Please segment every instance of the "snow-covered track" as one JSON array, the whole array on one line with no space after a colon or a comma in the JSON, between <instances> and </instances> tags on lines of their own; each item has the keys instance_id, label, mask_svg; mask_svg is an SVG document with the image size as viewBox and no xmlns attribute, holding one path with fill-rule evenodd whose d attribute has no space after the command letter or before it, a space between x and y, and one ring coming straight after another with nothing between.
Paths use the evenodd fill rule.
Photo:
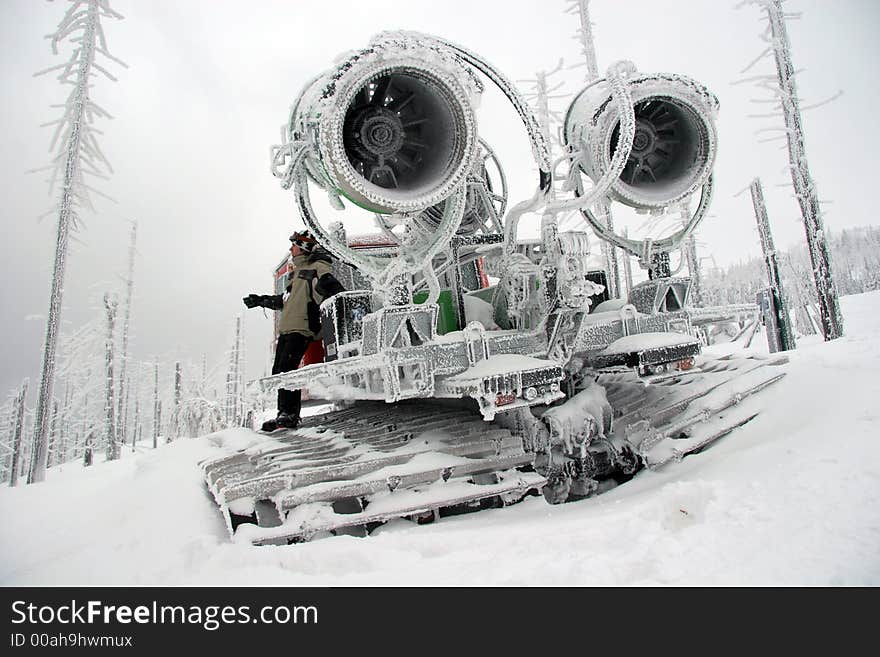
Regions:
<instances>
[{"instance_id":1,"label":"snow-covered track","mask_svg":"<svg viewBox=\"0 0 880 657\"><path fill-rule=\"evenodd\" d=\"M232 538L256 544L304 540L323 532L380 522L396 517L424 514L452 506L469 505L487 497L516 496L543 485L546 479L532 472L518 472L515 468L531 465L534 456L523 452L522 440L508 430L483 421L477 410L425 400L388 405L383 402L358 402L352 407L307 419L298 429L268 435L258 445L202 464L208 486L225 515Z\"/></svg>"},{"instance_id":2,"label":"snow-covered track","mask_svg":"<svg viewBox=\"0 0 880 657\"><path fill-rule=\"evenodd\" d=\"M759 410L741 403L784 377L786 373L779 367L788 361L786 356L765 357L747 355L700 359L698 372L680 377L670 377L647 386L631 376L614 374L600 377L616 416L614 435L631 446L648 468L657 468L700 450L756 417Z\"/></svg>"},{"instance_id":3,"label":"snow-covered track","mask_svg":"<svg viewBox=\"0 0 880 657\"><path fill-rule=\"evenodd\" d=\"M225 516L232 540L257 545L297 542L336 532L366 535L369 529L392 518L434 519L445 509L480 508L489 497L495 504L518 500L530 490L540 491L548 481L544 468L535 473L537 454L523 449L530 442L513 430L483 420L477 408L442 400L425 399L396 402L359 401L346 408L306 419L298 429L271 433L253 446L203 463L205 480ZM655 377L650 383L631 372L603 373L598 379L614 412L613 431L597 442L598 451L613 444L607 465L590 475L600 479L630 467L622 459L629 453L652 470L699 451L755 418L761 406L745 402L783 377L786 356L739 355L718 358L702 357L690 373Z\"/></svg>"}]
</instances>

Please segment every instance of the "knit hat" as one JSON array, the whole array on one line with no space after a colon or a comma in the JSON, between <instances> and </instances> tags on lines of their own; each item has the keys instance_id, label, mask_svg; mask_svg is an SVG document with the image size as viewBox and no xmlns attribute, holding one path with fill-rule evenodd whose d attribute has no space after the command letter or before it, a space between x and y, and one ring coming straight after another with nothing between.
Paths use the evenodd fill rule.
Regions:
<instances>
[{"instance_id":1,"label":"knit hat","mask_svg":"<svg viewBox=\"0 0 880 657\"><path fill-rule=\"evenodd\" d=\"M317 242L312 234L307 230L302 231L296 231L289 238L291 242L299 247L304 253L312 253L317 245Z\"/></svg>"}]
</instances>

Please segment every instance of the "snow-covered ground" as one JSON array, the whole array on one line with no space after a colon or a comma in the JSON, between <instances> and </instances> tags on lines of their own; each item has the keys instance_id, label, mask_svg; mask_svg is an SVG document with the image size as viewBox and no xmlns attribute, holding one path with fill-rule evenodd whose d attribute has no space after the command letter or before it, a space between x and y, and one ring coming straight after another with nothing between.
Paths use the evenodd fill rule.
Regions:
<instances>
[{"instance_id":1,"label":"snow-covered ground","mask_svg":"<svg viewBox=\"0 0 880 657\"><path fill-rule=\"evenodd\" d=\"M676 585L880 585L880 349L880 292L842 298L847 336L839 341L802 340L788 367L788 377L760 395L761 416L707 450L657 472L643 471L631 482L592 499L555 507L535 497L511 507L447 518L423 527L400 519L381 528L367 539L339 536L294 546L253 547L231 544L213 501L203 485L197 462L218 452L208 437L186 440L86 469L73 464L50 470L46 483L0 490L0 585ZM245 437L224 432L226 441Z\"/></svg>"}]
</instances>

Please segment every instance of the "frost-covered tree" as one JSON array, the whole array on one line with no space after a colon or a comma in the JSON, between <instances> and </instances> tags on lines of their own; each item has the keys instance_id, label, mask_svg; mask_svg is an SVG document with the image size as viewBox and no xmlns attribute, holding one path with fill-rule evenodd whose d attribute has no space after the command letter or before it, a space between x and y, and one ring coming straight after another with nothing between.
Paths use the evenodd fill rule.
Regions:
<instances>
[{"instance_id":1,"label":"frost-covered tree","mask_svg":"<svg viewBox=\"0 0 880 657\"><path fill-rule=\"evenodd\" d=\"M65 385L65 389L64 400L60 415L59 440L59 445L54 459L55 464L59 464L64 463L70 459L71 445L71 428L69 420L71 413L72 392L69 385Z\"/></svg>"},{"instance_id":2,"label":"frost-covered tree","mask_svg":"<svg viewBox=\"0 0 880 657\"><path fill-rule=\"evenodd\" d=\"M128 267L127 275L125 279L125 298L122 323L121 340L119 387L117 417L118 440L120 444L126 444L127 418L127 404L129 399L127 373L129 338L129 330L133 288L134 262L136 250L137 222L133 221L132 225Z\"/></svg>"},{"instance_id":3,"label":"frost-covered tree","mask_svg":"<svg viewBox=\"0 0 880 657\"><path fill-rule=\"evenodd\" d=\"M185 379L182 373L199 371L193 363L178 364L175 373L175 394L180 396L175 402L168 424L168 438L195 437L216 431L228 425L226 414L229 408L228 397L221 402L216 393L216 376L218 367L209 370L204 362L201 371L201 376L188 375ZM234 364L236 357L234 353L230 360ZM227 384L229 381L229 375L227 371Z\"/></svg>"},{"instance_id":4,"label":"frost-covered tree","mask_svg":"<svg viewBox=\"0 0 880 657\"><path fill-rule=\"evenodd\" d=\"M10 393L6 400L0 408L0 421L2 421L2 425L0 425L0 482L5 482L9 480L13 452L12 448L13 444L14 410L17 393L14 394Z\"/></svg>"},{"instance_id":5,"label":"frost-covered tree","mask_svg":"<svg viewBox=\"0 0 880 657\"><path fill-rule=\"evenodd\" d=\"M70 443L63 459L78 458L85 448L85 441L89 435L99 435L98 428L103 426L105 413L103 401L105 396L105 332L102 328L103 318L97 311L92 319L71 333L60 336L56 376L59 386L63 385L66 390L62 428L70 437L64 441Z\"/></svg>"},{"instance_id":6,"label":"frost-covered tree","mask_svg":"<svg viewBox=\"0 0 880 657\"><path fill-rule=\"evenodd\" d=\"M589 6L591 0L570 0L566 12L578 15L579 21L579 28L576 33L576 37L581 46L582 53L587 70L584 81L588 84L593 82L600 78ZM608 277L609 293L614 298L624 296L621 287L617 248L608 242L601 240L601 250L606 263L606 269ZM606 199L601 199L595 206L596 216L611 230L615 229L610 204ZM622 257L628 257L621 253Z\"/></svg>"},{"instance_id":7,"label":"frost-covered tree","mask_svg":"<svg viewBox=\"0 0 880 657\"><path fill-rule=\"evenodd\" d=\"M783 284L778 265L777 255L764 200L763 188L759 179L755 177L750 186L759 234L766 264L769 289L775 306L772 310L778 331L778 336L773 336L774 340L770 349L792 350L796 347L794 335L790 327L790 321L785 298Z\"/></svg>"},{"instance_id":8,"label":"frost-covered tree","mask_svg":"<svg viewBox=\"0 0 880 657\"><path fill-rule=\"evenodd\" d=\"M175 430L176 420L179 413L183 389L183 376L180 362L175 362L174 379L174 391L171 418L171 427L166 438L166 442L170 442L174 438L180 434Z\"/></svg>"},{"instance_id":9,"label":"frost-covered tree","mask_svg":"<svg viewBox=\"0 0 880 657\"><path fill-rule=\"evenodd\" d=\"M186 397L177 407L171 422L171 430L175 437L195 437L221 430L225 425L220 403L216 400L210 399L194 392Z\"/></svg>"},{"instance_id":10,"label":"frost-covered tree","mask_svg":"<svg viewBox=\"0 0 880 657\"><path fill-rule=\"evenodd\" d=\"M745 70L749 69L765 56L772 56L775 62L776 76L758 76L753 79L773 92L776 103L775 108L781 112L785 127L781 131L787 142L789 157L789 168L795 193L803 218L811 266L821 318L822 328L825 340L837 339L843 335L843 321L839 306L838 293L833 276L831 258L826 239L818 193L808 165L800 103L795 78L796 73L792 60L786 20L798 15L785 13L782 8L782 0L744 0L740 5L749 4L756 5L767 13L768 26L763 38L770 44Z\"/></svg>"},{"instance_id":11,"label":"frost-covered tree","mask_svg":"<svg viewBox=\"0 0 880 657\"><path fill-rule=\"evenodd\" d=\"M23 383L21 389L15 399L12 410L11 418L11 437L9 475L9 485L14 486L17 484L22 446L22 440L25 418L25 403L29 381L26 379Z\"/></svg>"},{"instance_id":12,"label":"frost-covered tree","mask_svg":"<svg viewBox=\"0 0 880 657\"><path fill-rule=\"evenodd\" d=\"M118 302L108 294L103 298L106 311L107 325L105 359L106 392L105 399L105 424L106 456L107 460L114 460L119 458L120 454L115 419L115 411L114 352L114 335Z\"/></svg>"},{"instance_id":13,"label":"frost-covered tree","mask_svg":"<svg viewBox=\"0 0 880 657\"><path fill-rule=\"evenodd\" d=\"M132 436L131 447L133 453L136 449L138 438L138 431L140 426L139 407L139 399L135 398L135 404L134 419L132 432Z\"/></svg>"},{"instance_id":14,"label":"frost-covered tree","mask_svg":"<svg viewBox=\"0 0 880 657\"><path fill-rule=\"evenodd\" d=\"M48 446L48 456L47 461L50 466L57 462L59 447L59 435L60 431L59 412L59 405L57 399L53 403L51 421L50 436Z\"/></svg>"},{"instance_id":15,"label":"frost-covered tree","mask_svg":"<svg viewBox=\"0 0 880 657\"><path fill-rule=\"evenodd\" d=\"M153 421L152 426L153 430L152 447L155 449L158 445L158 438L160 434L160 421L161 409L159 395L159 361L157 356L154 363L154 388Z\"/></svg>"},{"instance_id":16,"label":"frost-covered tree","mask_svg":"<svg viewBox=\"0 0 880 657\"><path fill-rule=\"evenodd\" d=\"M59 118L47 124L56 126L50 147L57 152L50 165L50 193L60 181L60 193L57 205L58 223L55 254L36 414L33 446L28 473L28 483L43 481L46 472L55 362L69 235L79 224L79 211L84 208L92 210L91 193L99 193L85 182L85 174L106 178L103 171L113 171L95 139L98 132L93 125L96 118L111 117L90 98L91 80L99 73L110 79L116 80L97 60L100 55L120 64L108 51L101 22L102 17L123 18L110 8L109 0L71 0L68 9L55 32L49 35L54 53L58 53L58 45L66 40L75 46L68 61L38 73L58 72L57 79L64 85L72 87Z\"/></svg>"},{"instance_id":17,"label":"frost-covered tree","mask_svg":"<svg viewBox=\"0 0 880 657\"><path fill-rule=\"evenodd\" d=\"M241 316L236 318L234 341L230 356L229 366L226 379L226 400L225 417L227 426L241 426L243 419L243 378L242 374L243 366L242 346L243 338L241 328ZM207 378L206 374L203 374L203 379Z\"/></svg>"},{"instance_id":18,"label":"frost-covered tree","mask_svg":"<svg viewBox=\"0 0 880 657\"><path fill-rule=\"evenodd\" d=\"M880 227L853 227L839 233L829 231L826 235L834 271L838 272L841 294L855 294L880 289ZM821 331L821 320L815 289L811 284L811 264L807 249L805 245L778 252L779 272L782 282L783 298L794 317L796 333L800 335L811 335ZM704 270L703 292L706 305L754 303L756 293L767 286L766 260L757 257L722 268L717 266Z\"/></svg>"}]
</instances>

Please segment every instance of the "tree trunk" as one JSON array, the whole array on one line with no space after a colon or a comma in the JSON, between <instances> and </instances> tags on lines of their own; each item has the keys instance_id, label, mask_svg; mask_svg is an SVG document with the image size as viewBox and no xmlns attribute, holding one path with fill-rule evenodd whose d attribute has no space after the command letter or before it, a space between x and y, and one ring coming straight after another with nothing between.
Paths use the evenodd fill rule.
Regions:
<instances>
[{"instance_id":1,"label":"tree trunk","mask_svg":"<svg viewBox=\"0 0 880 657\"><path fill-rule=\"evenodd\" d=\"M820 311L823 334L826 341L843 336L843 322L839 306L838 295L831 269L831 259L825 237L817 191L807 164L803 129L787 30L780 0L774 0L766 5L773 41L773 47L779 83L781 104L786 125L791 177L803 218Z\"/></svg>"},{"instance_id":2,"label":"tree trunk","mask_svg":"<svg viewBox=\"0 0 880 657\"><path fill-rule=\"evenodd\" d=\"M768 340L771 346L771 351L796 349L796 343L790 324L790 319L786 305L781 277L777 261L777 257L763 195L763 190L759 179L755 178L751 184L751 193L761 241L762 250L764 254L770 291L774 306L770 311L773 312L776 336L769 336L770 328L768 325Z\"/></svg>"},{"instance_id":3,"label":"tree trunk","mask_svg":"<svg viewBox=\"0 0 880 657\"><path fill-rule=\"evenodd\" d=\"M25 380L15 402L15 415L13 435L9 485L14 486L17 484L19 473L22 444L22 438L25 416L25 401L29 382Z\"/></svg>"},{"instance_id":4,"label":"tree trunk","mask_svg":"<svg viewBox=\"0 0 880 657\"><path fill-rule=\"evenodd\" d=\"M115 410L114 395L115 391L114 378L114 334L117 306L117 302L105 293L104 302L107 313L107 329L105 359L106 375L105 420L106 453L107 460L114 460L120 457L115 424Z\"/></svg>"},{"instance_id":5,"label":"tree trunk","mask_svg":"<svg viewBox=\"0 0 880 657\"><path fill-rule=\"evenodd\" d=\"M90 71L93 60L98 19L98 5L92 1L88 7L87 19L84 24L82 39L80 43L79 67L72 99L74 114L67 146L67 150L59 212L55 255L43 355L41 377L35 421L33 448L31 455L27 483L44 481L47 463L50 411L61 309L69 234L74 215L73 205L79 173L82 127L87 102Z\"/></svg>"},{"instance_id":6,"label":"tree trunk","mask_svg":"<svg viewBox=\"0 0 880 657\"><path fill-rule=\"evenodd\" d=\"M119 445L125 445L127 436L127 428L128 382L126 376L128 357L128 350L129 328L131 310L133 286L133 275L137 230L136 220L132 225L127 278L122 331L122 347L119 384L119 395L117 417L119 421L118 432Z\"/></svg>"},{"instance_id":7,"label":"tree trunk","mask_svg":"<svg viewBox=\"0 0 880 657\"><path fill-rule=\"evenodd\" d=\"M160 412L159 389L158 383L159 379L159 365L158 358L157 356L154 366L154 395L153 418L153 438L152 445L154 449L157 447L160 428Z\"/></svg>"}]
</instances>

